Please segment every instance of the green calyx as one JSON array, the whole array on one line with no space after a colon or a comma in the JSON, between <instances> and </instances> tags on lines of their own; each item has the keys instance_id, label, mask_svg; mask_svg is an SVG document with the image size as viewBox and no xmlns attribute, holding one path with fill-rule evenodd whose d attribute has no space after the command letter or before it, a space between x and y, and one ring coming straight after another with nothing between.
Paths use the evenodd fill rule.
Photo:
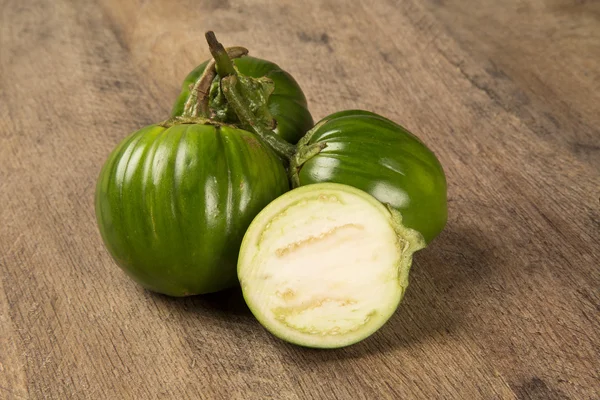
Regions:
<instances>
[{"instance_id":1,"label":"green calyx","mask_svg":"<svg viewBox=\"0 0 600 400\"><path fill-rule=\"evenodd\" d=\"M221 98L221 92L226 101L226 106L234 111L242 127L254 133L281 157L287 163L295 153L295 146L278 137L274 134L275 122L268 110L267 101L274 88L272 81L267 78L254 78L246 77L238 73L228 53L221 43L217 41L214 33L209 31L206 36L209 47L214 60L216 69L219 75L219 82L214 88L216 98Z\"/></svg>"},{"instance_id":2,"label":"green calyx","mask_svg":"<svg viewBox=\"0 0 600 400\"><path fill-rule=\"evenodd\" d=\"M327 121L323 120L318 123L302 137L296 146L295 152L293 156L290 160L289 169L289 176L291 187L295 188L300 187L299 172L303 164L318 154L327 147L327 143L322 142L320 143L309 144L314 133Z\"/></svg>"},{"instance_id":3,"label":"green calyx","mask_svg":"<svg viewBox=\"0 0 600 400\"><path fill-rule=\"evenodd\" d=\"M239 72L231 60L248 54L248 50L242 47L234 47L226 49L217 40L213 32L209 31L205 34L213 58L207 65L203 73L190 90L190 95L185 104L183 115L185 117L206 118L214 121L236 126L246 130L252 130L252 125L244 118L239 117L239 106L233 107L224 91L223 79L231 76L236 77L235 91L237 96L244 99L243 107L244 107L243 115L250 113L254 122L271 131L276 128L276 122L269 110L268 105L269 98L275 90L274 82L267 77L253 78L239 73Z\"/></svg>"},{"instance_id":4,"label":"green calyx","mask_svg":"<svg viewBox=\"0 0 600 400\"><path fill-rule=\"evenodd\" d=\"M210 99L217 96L209 94L214 91L213 87L215 82L218 84L217 74L215 66L217 62L213 59L208 64L200 77L191 88L190 95L185 104L183 115L197 117L202 116L207 118L212 116L211 114L215 113L221 109L218 99L212 105ZM242 47L233 47L225 50L230 58L237 58L248 54L248 50Z\"/></svg>"}]
</instances>

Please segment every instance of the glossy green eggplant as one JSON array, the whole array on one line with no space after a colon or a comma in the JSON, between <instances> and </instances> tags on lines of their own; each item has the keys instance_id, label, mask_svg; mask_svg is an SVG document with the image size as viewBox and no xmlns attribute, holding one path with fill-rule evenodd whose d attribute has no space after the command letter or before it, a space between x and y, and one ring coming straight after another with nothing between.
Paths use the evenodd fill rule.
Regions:
<instances>
[{"instance_id":1,"label":"glossy green eggplant","mask_svg":"<svg viewBox=\"0 0 600 400\"><path fill-rule=\"evenodd\" d=\"M293 77L274 63L254 57L245 55L232 59L240 80L252 80L248 96L264 89L264 97L266 97L265 118L275 119L272 130L279 136L291 143L296 143L313 125L313 119L307 107L307 100L299 85ZM185 105L191 94L191 88L202 75L210 62L206 61L193 70L184 80L180 94L172 109L171 116L183 116ZM211 88L210 107L213 112L210 117L229 124L239 124L237 117L233 112L223 111L222 95L219 91L219 84L220 76L216 75Z\"/></svg>"},{"instance_id":2,"label":"glossy green eggplant","mask_svg":"<svg viewBox=\"0 0 600 400\"><path fill-rule=\"evenodd\" d=\"M441 165L432 151L419 139L401 126L383 117L370 112L359 110L351 110L333 114L323 119L298 143L297 154L291 161L292 183L296 186L325 182L332 182L350 185L365 191L384 203L388 204L401 212L405 226L419 231L428 243L439 234L445 226L447 218L447 191L445 174Z\"/></svg>"},{"instance_id":3,"label":"glossy green eggplant","mask_svg":"<svg viewBox=\"0 0 600 400\"><path fill-rule=\"evenodd\" d=\"M110 155L102 170L97 184L95 201L97 220L104 243L117 264L138 283L153 291L174 296L182 296L212 292L237 285L236 270L237 257L243 235L255 215L271 201L289 189L286 172L275 154L249 132L219 124L205 123L177 123L171 126L151 125L131 134Z\"/></svg>"}]
</instances>

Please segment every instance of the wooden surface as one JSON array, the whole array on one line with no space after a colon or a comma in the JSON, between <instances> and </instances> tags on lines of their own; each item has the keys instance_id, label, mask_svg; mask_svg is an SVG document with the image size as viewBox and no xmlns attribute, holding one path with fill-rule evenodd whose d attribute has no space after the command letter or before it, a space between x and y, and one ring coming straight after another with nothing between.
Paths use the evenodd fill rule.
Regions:
<instances>
[{"instance_id":1,"label":"wooden surface","mask_svg":"<svg viewBox=\"0 0 600 400\"><path fill-rule=\"evenodd\" d=\"M2 0L0 4L0 399L319 399L600 399L600 2L589 0L381 0L263 1L211 0L84 1ZM444 233L416 257L406 299L389 323L371 338L355 346L333 351L306 350L278 341L259 326L236 292L176 300L144 291L125 276L110 260L96 229L93 207L94 182L109 151L129 132L166 117L186 73L209 55L201 35L211 28L226 45L246 45L253 55L273 60L292 73L305 90L315 119L349 107L367 108L404 124L432 147L445 167L449 184L449 222Z\"/></svg>"}]
</instances>

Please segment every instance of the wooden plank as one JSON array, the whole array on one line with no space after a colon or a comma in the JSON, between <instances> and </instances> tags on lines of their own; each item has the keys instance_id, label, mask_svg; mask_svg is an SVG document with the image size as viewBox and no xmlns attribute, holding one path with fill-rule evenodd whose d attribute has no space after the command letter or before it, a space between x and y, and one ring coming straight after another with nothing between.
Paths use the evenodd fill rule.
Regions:
<instances>
[{"instance_id":1,"label":"wooden plank","mask_svg":"<svg viewBox=\"0 0 600 400\"><path fill-rule=\"evenodd\" d=\"M460 70L474 85L482 90L508 112L515 115L537 134L540 140L551 140L564 147L578 159L600 169L600 113L598 107L600 96L600 32L597 25L600 14L600 3L595 1L577 0L540 0L524 2L515 0L503 1L501 5L494 1L486 0L476 3L453 0L429 0L428 4L437 21L443 23L456 41L476 62L468 66L458 60Z\"/></svg>"},{"instance_id":2,"label":"wooden plank","mask_svg":"<svg viewBox=\"0 0 600 400\"><path fill-rule=\"evenodd\" d=\"M374 2L317 1L310 5L289 0L170 2L162 0L81 2L32 0L28 2L4 1L0 13L0 398L182 398L231 399L386 398L529 399L596 398L600 371L600 273L600 190L598 164L598 24L596 3L534 0L521 7L511 0L506 6L492 2L389 0ZM369 340L336 351L317 351L290 346L270 336L252 317L238 291L176 300L143 291L113 265L96 231L93 207L94 182L109 151L129 132L166 117L187 71L209 56L201 36L212 28L226 45L247 45L253 55L273 60L293 74L305 90L315 118L346 108L367 108L406 125L436 151L446 170L449 184L450 221L444 233L416 257L407 297L390 322Z\"/></svg>"}]
</instances>

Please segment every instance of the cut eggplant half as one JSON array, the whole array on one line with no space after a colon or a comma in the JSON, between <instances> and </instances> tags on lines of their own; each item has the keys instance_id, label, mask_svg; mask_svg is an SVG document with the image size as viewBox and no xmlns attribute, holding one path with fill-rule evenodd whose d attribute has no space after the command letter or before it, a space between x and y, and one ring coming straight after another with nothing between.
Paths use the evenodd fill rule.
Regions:
<instances>
[{"instance_id":1,"label":"cut eggplant half","mask_svg":"<svg viewBox=\"0 0 600 400\"><path fill-rule=\"evenodd\" d=\"M402 225L401 216L395 209L387 208L367 193L347 185L331 183L318 183L297 188L276 199L258 214L244 236L238 263L238 276L247 305L258 320L269 332L286 341L302 346L320 348L336 348L350 345L365 339L384 325L396 310L406 290L413 253L425 247L425 242L421 234Z\"/></svg>"}]
</instances>

